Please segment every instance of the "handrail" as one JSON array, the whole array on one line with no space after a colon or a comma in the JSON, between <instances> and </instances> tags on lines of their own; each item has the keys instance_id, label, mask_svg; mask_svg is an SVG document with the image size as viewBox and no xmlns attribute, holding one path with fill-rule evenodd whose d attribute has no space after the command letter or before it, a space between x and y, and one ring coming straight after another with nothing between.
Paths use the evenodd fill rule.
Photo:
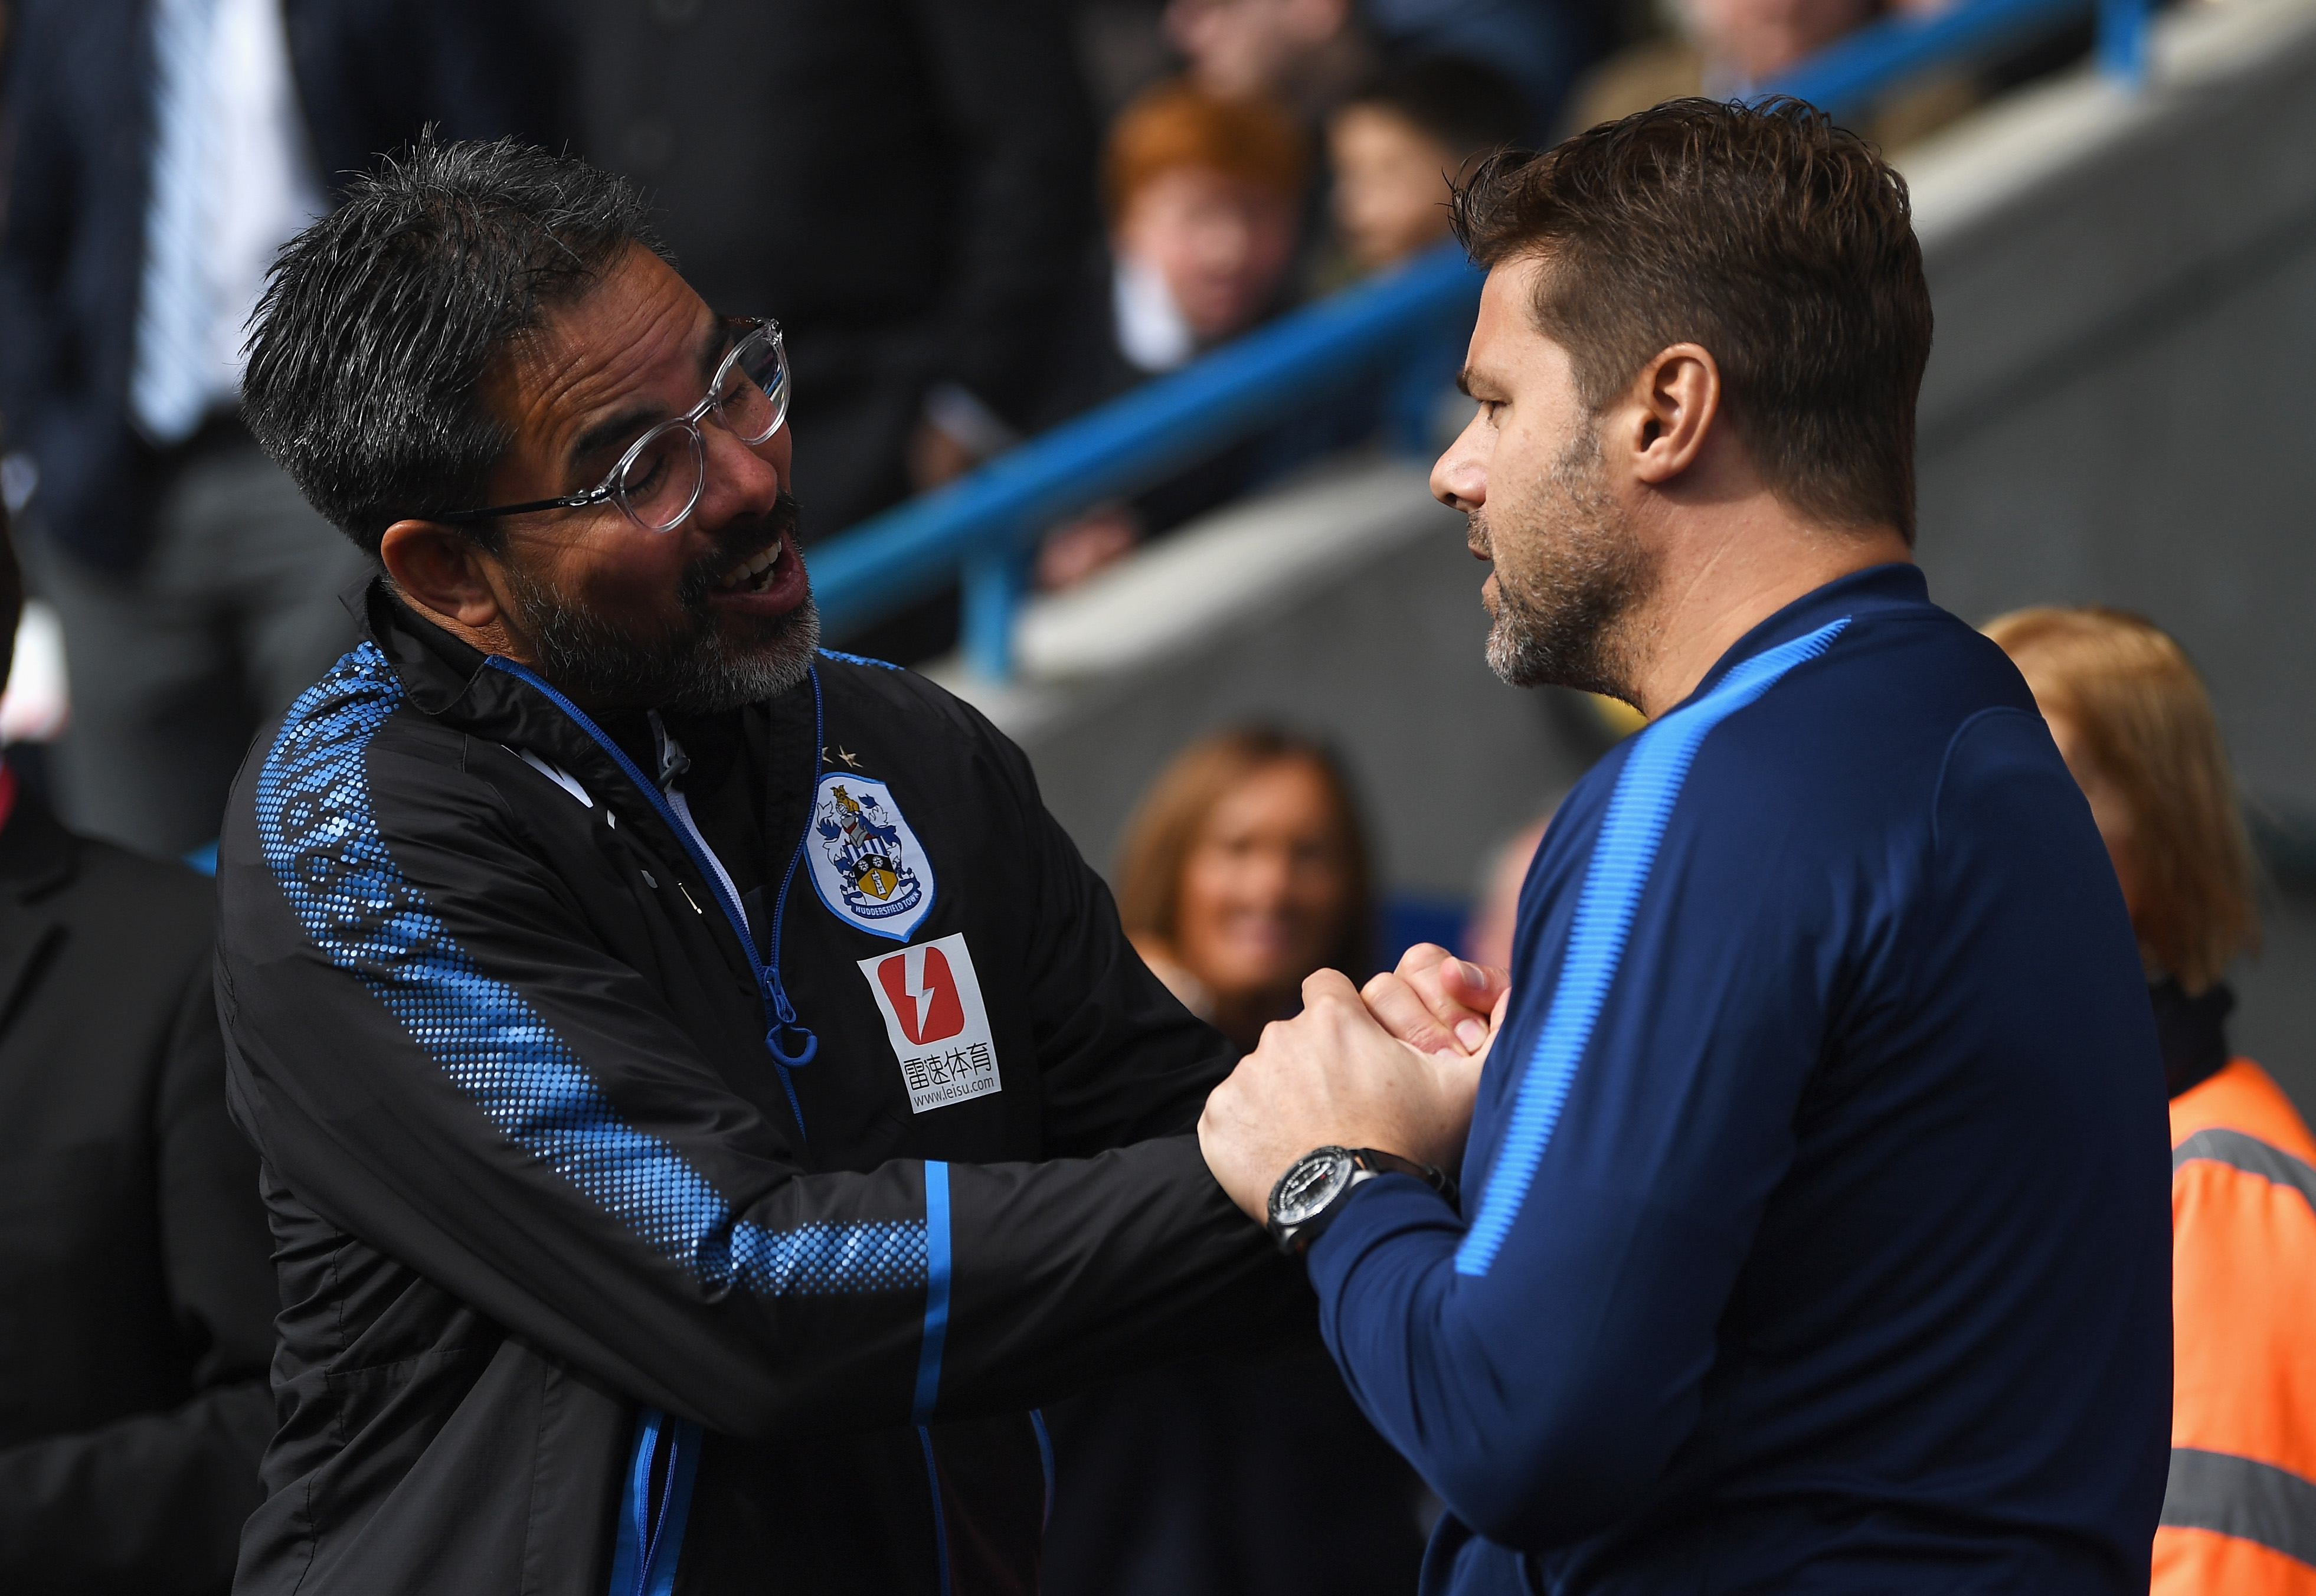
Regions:
<instances>
[{"instance_id":1,"label":"handrail","mask_svg":"<svg viewBox=\"0 0 2316 1596\"><path fill-rule=\"evenodd\" d=\"M876 516L810 550L807 559L823 621L833 637L892 612L961 575L964 587L963 651L975 673L1000 681L1011 675L1013 620L1026 584L1028 552L1041 530L1105 500L1138 491L1274 422L1325 385L1375 374L1392 385L1403 421L1420 415L1448 365L1436 356L1463 336L1483 279L1451 243L1394 270L1298 310L995 458L954 483ZM1878 95L1926 70L1977 57L2097 9L2101 67L2133 85L2144 82L2150 0L1967 0L1933 16L1895 16L1844 38L1761 90L1805 99L1839 116L1853 115Z\"/></svg>"},{"instance_id":2,"label":"handrail","mask_svg":"<svg viewBox=\"0 0 2316 1596\"><path fill-rule=\"evenodd\" d=\"M2101 65L2136 84L2144 75L2147 0L1973 0L1928 15L1897 14L1847 36L1780 76L1763 90L1806 100L1839 117L1854 115L1882 94L1923 71L1984 54L2098 10Z\"/></svg>"},{"instance_id":3,"label":"handrail","mask_svg":"<svg viewBox=\"0 0 2316 1596\"><path fill-rule=\"evenodd\" d=\"M810 551L808 560L816 601L832 636L936 590L962 565L966 581L966 647L969 661L992 677L1008 674L1012 600L1027 546L1046 526L1100 502L1160 483L1180 468L1245 436L1323 386L1376 369L1471 314L1483 280L1456 245L1447 245L1392 272L1287 315L1166 377L1153 380L988 462L962 479L889 511Z\"/></svg>"}]
</instances>

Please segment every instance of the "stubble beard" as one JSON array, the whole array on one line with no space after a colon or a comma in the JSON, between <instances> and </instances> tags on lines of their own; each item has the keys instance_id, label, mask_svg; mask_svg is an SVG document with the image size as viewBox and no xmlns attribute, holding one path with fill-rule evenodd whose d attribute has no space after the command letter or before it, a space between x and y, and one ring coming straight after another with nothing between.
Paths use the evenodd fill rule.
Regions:
<instances>
[{"instance_id":1,"label":"stubble beard","mask_svg":"<svg viewBox=\"0 0 2316 1596\"><path fill-rule=\"evenodd\" d=\"M727 525L715 548L686 570L679 584L675 612L658 629L648 631L611 620L511 564L506 569L518 621L536 654L540 673L576 697L606 705L663 709L692 715L722 713L780 695L804 680L816 657L821 626L810 593L793 611L767 620L718 614L707 600L716 580L779 538L792 535L797 520L795 502L784 492L773 513Z\"/></svg>"},{"instance_id":2,"label":"stubble beard","mask_svg":"<svg viewBox=\"0 0 2316 1596\"><path fill-rule=\"evenodd\" d=\"M1501 527L1490 522L1485 509L1471 515L1472 539L1495 560L1495 575L1486 661L1500 679L1513 686L1558 685L1603 694L1637 706L1635 614L1658 584L1658 564L1635 538L1627 518L1608 490L1596 426L1570 442L1555 460L1531 502L1507 505ZM1509 531L1509 548L1498 547L1500 535Z\"/></svg>"}]
</instances>

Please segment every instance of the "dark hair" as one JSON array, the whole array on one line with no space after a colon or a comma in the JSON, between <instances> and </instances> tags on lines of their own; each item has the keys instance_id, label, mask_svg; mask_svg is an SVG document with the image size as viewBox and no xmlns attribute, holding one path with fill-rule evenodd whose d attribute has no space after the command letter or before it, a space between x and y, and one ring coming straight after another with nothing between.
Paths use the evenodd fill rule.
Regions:
<instances>
[{"instance_id":1,"label":"dark hair","mask_svg":"<svg viewBox=\"0 0 2316 1596\"><path fill-rule=\"evenodd\" d=\"M1346 105L1370 106L1394 113L1448 149L1458 160L1521 140L1528 120L1520 91L1501 72L1460 56L1418 58L1389 70L1350 97Z\"/></svg>"},{"instance_id":2,"label":"dark hair","mask_svg":"<svg viewBox=\"0 0 2316 1596\"><path fill-rule=\"evenodd\" d=\"M343 203L283 247L253 320L242 405L249 428L319 512L375 558L384 530L396 520L476 504L512 437L485 401L485 379L512 343L539 326L545 309L577 296L633 244L664 254L637 191L618 175L513 141L438 143L429 131L408 151L353 181ZM498 529L486 522L473 531L490 546Z\"/></svg>"},{"instance_id":3,"label":"dark hair","mask_svg":"<svg viewBox=\"0 0 2316 1596\"><path fill-rule=\"evenodd\" d=\"M1918 394L1931 341L1932 312L1904 181L1866 144L1806 103L1780 96L1759 106L1679 99L1579 134L1542 156L1510 151L1487 161L1454 198L1456 234L1483 266L1533 256L1546 260L1531 308L1541 331L1568 350L1583 398L1595 409L1607 405L1656 353L1679 342L1700 343L1719 363L1727 413L1768 486L1795 510L1837 527L1894 526L1911 543L1915 531L1914 432Z\"/></svg>"},{"instance_id":4,"label":"dark hair","mask_svg":"<svg viewBox=\"0 0 2316 1596\"><path fill-rule=\"evenodd\" d=\"M1373 914L1368 850L1358 804L1341 762L1326 745L1307 736L1266 726L1246 726L1213 733L1177 753L1145 793L1127 824L1119 851L1118 901L1122 924L1129 933L1152 935L1170 942L1177 933L1182 878L1191 852L1216 804L1252 777L1278 763L1305 762L1317 771L1332 798L1344 850L1346 888L1342 923L1326 957L1326 965L1363 979L1368 972Z\"/></svg>"}]
</instances>

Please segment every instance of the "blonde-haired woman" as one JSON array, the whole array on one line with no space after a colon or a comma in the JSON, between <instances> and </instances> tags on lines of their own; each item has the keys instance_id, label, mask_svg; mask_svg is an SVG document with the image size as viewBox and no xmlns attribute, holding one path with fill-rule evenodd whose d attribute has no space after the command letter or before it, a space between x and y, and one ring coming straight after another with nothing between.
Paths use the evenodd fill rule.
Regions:
<instances>
[{"instance_id":1,"label":"blonde-haired woman","mask_svg":"<svg viewBox=\"0 0 2316 1596\"><path fill-rule=\"evenodd\" d=\"M1314 1350L1263 1363L1195 1362L1152 1372L1049 1410L1058 1473L1040 1586L1045 1596L1403 1596L1414 1586L1421 1553L1414 1475L1360 1416L1326 1355ZM1370 914L1367 855L1349 781L1323 745L1277 728L1248 727L1221 731L1183 750L1154 783L1127 826L1118 872L1120 919L1154 971L1239 1049L1252 1049L1268 1021L1299 1011L1301 981L1321 967L1367 977Z\"/></svg>"},{"instance_id":2,"label":"blonde-haired woman","mask_svg":"<svg viewBox=\"0 0 2316 1596\"><path fill-rule=\"evenodd\" d=\"M1300 1011L1300 982L1318 968L1337 968L1364 978L1371 916L1367 849L1348 780L1323 745L1274 727L1245 727L1213 734L1180 753L1160 775L1130 818L1120 856L1118 905L1124 927L1147 962L1184 1003L1245 1052L1254 1047L1266 1022Z\"/></svg>"},{"instance_id":3,"label":"blonde-haired woman","mask_svg":"<svg viewBox=\"0 0 2316 1596\"><path fill-rule=\"evenodd\" d=\"M2205 685L2178 643L2144 619L2104 608L2035 608L2005 614L1985 629L2024 673L2111 852L2147 969L2169 1092L2174 1164L2175 1395L2170 1475L2152 1557L2154 1596L2316 1596L2316 1139L2276 1083L2252 1061L2230 1056L2223 1024L2234 1001L2222 976L2258 936L2249 849L2227 758Z\"/></svg>"}]
</instances>

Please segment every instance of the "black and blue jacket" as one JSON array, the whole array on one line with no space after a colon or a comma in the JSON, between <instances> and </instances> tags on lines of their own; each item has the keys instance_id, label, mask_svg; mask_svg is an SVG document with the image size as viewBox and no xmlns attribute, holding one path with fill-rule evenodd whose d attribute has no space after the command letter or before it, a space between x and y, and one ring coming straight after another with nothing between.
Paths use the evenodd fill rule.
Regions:
<instances>
[{"instance_id":1,"label":"black and blue jacket","mask_svg":"<svg viewBox=\"0 0 2316 1596\"><path fill-rule=\"evenodd\" d=\"M726 717L588 719L537 680L471 651L373 588L364 601L371 634L261 739L236 787L221 843L218 985L236 1114L262 1152L282 1297L267 1502L245 1529L237 1590L245 1592L1033 1592L1051 1472L1037 1403L1165 1358L1291 1336L1311 1313L1307 1289L1211 1181L1189 1130L1228 1054L1139 964L1103 886L1042 807L1025 759L972 709L913 674L833 655L789 694Z\"/></svg>"}]
</instances>

